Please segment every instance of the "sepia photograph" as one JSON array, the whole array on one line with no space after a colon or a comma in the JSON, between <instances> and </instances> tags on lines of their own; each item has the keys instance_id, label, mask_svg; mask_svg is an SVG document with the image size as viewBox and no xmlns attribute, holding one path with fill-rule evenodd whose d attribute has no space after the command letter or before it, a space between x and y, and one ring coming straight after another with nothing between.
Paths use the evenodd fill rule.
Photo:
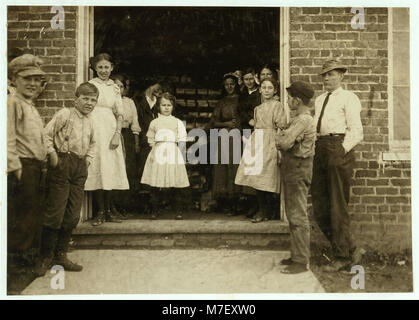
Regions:
<instances>
[{"instance_id":1,"label":"sepia photograph","mask_svg":"<svg viewBox=\"0 0 419 320\"><path fill-rule=\"evenodd\" d=\"M327 2L307 2L307 6L270 5L245 2L231 6L207 3L197 6L179 3L147 5L130 1L106 2L93 0L73 5L17 4L10 1L3 6L7 17L4 68L7 73L7 94L2 95L2 159L1 223L4 290L6 297L50 297L72 295L133 295L140 299L169 295L186 295L198 300L201 294L236 298L243 294L260 299L265 294L315 294L316 299L326 299L331 294L413 293L412 168L411 145L413 125L411 86L412 68L411 3L394 6L328 6ZM180 310L169 304L162 314L221 313L228 309ZM253 313L251 304L235 312Z\"/></svg>"}]
</instances>

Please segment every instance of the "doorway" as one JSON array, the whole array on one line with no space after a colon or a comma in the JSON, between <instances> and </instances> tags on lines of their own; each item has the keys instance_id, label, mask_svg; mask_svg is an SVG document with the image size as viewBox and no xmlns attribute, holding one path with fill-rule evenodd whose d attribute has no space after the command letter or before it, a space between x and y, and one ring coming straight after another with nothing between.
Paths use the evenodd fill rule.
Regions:
<instances>
[{"instance_id":1,"label":"doorway","mask_svg":"<svg viewBox=\"0 0 419 320\"><path fill-rule=\"evenodd\" d=\"M115 72L124 74L130 79L131 89L141 92L145 89L145 84L155 80L166 83L173 87L178 99L180 93L180 104L188 108L183 108L184 114L196 126L203 125L206 119L190 105L190 101L195 101L196 107L208 117L211 109L211 100L215 104L221 84L222 74L251 66L257 69L264 64L279 65L280 51L280 8L227 8L131 7L94 7L94 12L91 16L93 21L91 29L91 52L95 54L102 52L106 52L112 55L115 61ZM201 192L199 199L194 194L193 207L202 209L202 197L211 203L211 196L198 188L196 192ZM203 103L199 92L207 92L208 104ZM184 96L189 92L194 92L196 96ZM199 175L203 168L195 168ZM194 174L195 181L201 179ZM190 90L181 90L186 87Z\"/></svg>"}]
</instances>

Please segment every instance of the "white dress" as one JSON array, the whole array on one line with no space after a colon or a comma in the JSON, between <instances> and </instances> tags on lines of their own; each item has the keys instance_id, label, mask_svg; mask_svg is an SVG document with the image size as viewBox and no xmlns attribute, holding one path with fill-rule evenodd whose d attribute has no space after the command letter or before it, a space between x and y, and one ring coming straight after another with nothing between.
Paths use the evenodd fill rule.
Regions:
<instances>
[{"instance_id":1,"label":"white dress","mask_svg":"<svg viewBox=\"0 0 419 320\"><path fill-rule=\"evenodd\" d=\"M129 189L129 185L126 172L124 156L121 141L117 148L112 150L109 148L111 140L117 128L117 120L116 116L121 114L122 110L122 102L119 89L115 83L110 79L105 82L97 78L88 81L93 84L98 88L99 92L98 102L91 114L91 118L94 126L96 143L93 160L88 169L88 176L85 185L85 191L100 190L124 190Z\"/></svg>"},{"instance_id":2,"label":"white dress","mask_svg":"<svg viewBox=\"0 0 419 320\"><path fill-rule=\"evenodd\" d=\"M187 138L187 134L184 124L177 118L173 116L166 116L159 114L159 117L151 121L147 134L148 142L151 145L152 149L148 156L141 179L141 183L160 188L169 188L171 187L182 188L190 186L185 166L185 160L178 146L178 142L186 142Z\"/></svg>"}]
</instances>

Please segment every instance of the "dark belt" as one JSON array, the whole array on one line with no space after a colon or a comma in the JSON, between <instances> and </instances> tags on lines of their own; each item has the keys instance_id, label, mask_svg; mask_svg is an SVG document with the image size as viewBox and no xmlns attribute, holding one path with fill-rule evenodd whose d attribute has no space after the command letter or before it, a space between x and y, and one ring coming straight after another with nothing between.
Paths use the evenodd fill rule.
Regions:
<instances>
[{"instance_id":1,"label":"dark belt","mask_svg":"<svg viewBox=\"0 0 419 320\"><path fill-rule=\"evenodd\" d=\"M69 151L67 152L57 152L58 155L63 156L68 156L75 157L79 159L83 159L86 157L84 156L80 156L73 152Z\"/></svg>"},{"instance_id":2,"label":"dark belt","mask_svg":"<svg viewBox=\"0 0 419 320\"><path fill-rule=\"evenodd\" d=\"M337 133L330 133L325 135L320 135L319 134L318 139L331 138L336 137L340 138L345 137L345 134Z\"/></svg>"}]
</instances>

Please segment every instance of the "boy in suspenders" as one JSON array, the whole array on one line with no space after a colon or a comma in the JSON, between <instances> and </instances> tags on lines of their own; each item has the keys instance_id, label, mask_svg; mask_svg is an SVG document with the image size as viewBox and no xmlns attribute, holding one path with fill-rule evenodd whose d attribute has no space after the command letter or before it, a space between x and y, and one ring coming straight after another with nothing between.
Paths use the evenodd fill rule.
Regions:
<instances>
[{"instance_id":1,"label":"boy in suspenders","mask_svg":"<svg viewBox=\"0 0 419 320\"><path fill-rule=\"evenodd\" d=\"M91 162L95 143L92 124L89 115L96 105L99 93L94 85L86 82L80 85L76 90L75 108L64 108L57 112L45 128L46 143L50 167L50 182L46 208L43 214L43 226L41 243L40 258L35 269L36 275L43 276L51 265L60 265L67 271L81 271L82 267L69 260L66 255L73 229L78 225L84 192L84 186L87 176L87 169Z\"/></svg>"}]
</instances>

